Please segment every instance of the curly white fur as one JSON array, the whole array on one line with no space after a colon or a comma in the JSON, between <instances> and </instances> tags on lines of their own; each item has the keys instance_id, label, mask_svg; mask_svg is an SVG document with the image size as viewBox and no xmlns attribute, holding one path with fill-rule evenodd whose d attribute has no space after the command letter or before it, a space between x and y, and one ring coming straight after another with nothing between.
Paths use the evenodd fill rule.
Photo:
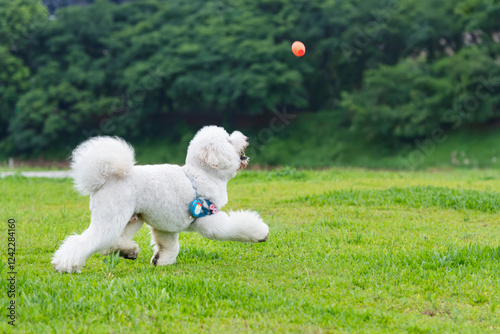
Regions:
<instances>
[{"instance_id":1,"label":"curly white fur","mask_svg":"<svg viewBox=\"0 0 500 334\"><path fill-rule=\"evenodd\" d=\"M90 194L90 208L92 215L89 228L80 235L69 236L55 253L52 262L57 272L79 272L88 257L96 252L107 251L119 251L121 256L131 259L138 257L139 248L132 238L145 222L151 229L155 252L150 262L155 265L166 265L175 263L179 251L178 234L183 231L197 231L203 236L211 239L247 242L259 242L267 240L269 229L256 212L248 211L240 211L227 213L220 211L215 214L194 220L188 212L189 205L197 196L210 200L220 210L228 201L227 182L236 175L237 171L248 164L248 158L243 155L249 139L237 130L230 135L222 128L214 126L208 126L201 129L189 144L185 166L167 165L157 165L135 166L133 148L120 138L102 137L92 138L78 146L73 153L71 163L76 188L83 194Z\"/></svg>"},{"instance_id":2,"label":"curly white fur","mask_svg":"<svg viewBox=\"0 0 500 334\"><path fill-rule=\"evenodd\" d=\"M133 148L121 138L103 137L94 137L81 144L73 151L71 165L75 188L83 195L89 195L97 191L103 186L107 179L113 176L121 178L126 177L130 172L135 162Z\"/></svg>"}]
</instances>

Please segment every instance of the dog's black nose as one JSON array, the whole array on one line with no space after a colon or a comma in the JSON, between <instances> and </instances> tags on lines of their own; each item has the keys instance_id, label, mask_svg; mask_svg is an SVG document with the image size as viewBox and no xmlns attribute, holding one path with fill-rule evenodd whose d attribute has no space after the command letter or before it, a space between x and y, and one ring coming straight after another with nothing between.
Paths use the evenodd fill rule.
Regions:
<instances>
[{"instance_id":1,"label":"dog's black nose","mask_svg":"<svg viewBox=\"0 0 500 334\"><path fill-rule=\"evenodd\" d=\"M244 137L247 139L245 139L248 144L249 142L249 138L248 137Z\"/></svg>"}]
</instances>

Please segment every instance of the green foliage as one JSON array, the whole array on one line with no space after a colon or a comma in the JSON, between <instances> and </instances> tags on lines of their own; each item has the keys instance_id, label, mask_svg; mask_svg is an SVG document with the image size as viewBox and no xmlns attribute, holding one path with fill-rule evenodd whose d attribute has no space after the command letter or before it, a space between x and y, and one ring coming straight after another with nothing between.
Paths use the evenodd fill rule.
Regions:
<instances>
[{"instance_id":1,"label":"green foliage","mask_svg":"<svg viewBox=\"0 0 500 334\"><path fill-rule=\"evenodd\" d=\"M35 0L0 0L0 11L2 19L0 23L0 45L5 46L14 51L22 51L33 36L33 32L44 27L47 23L48 15L46 8L42 5L41 1Z\"/></svg>"},{"instance_id":2,"label":"green foliage","mask_svg":"<svg viewBox=\"0 0 500 334\"><path fill-rule=\"evenodd\" d=\"M458 53L441 59L430 64L424 58L414 59L406 59L393 66L384 65L366 72L363 88L356 92L344 94L342 104L343 108L352 114L352 126L354 131L362 134L369 140L377 139L383 140L386 145L403 143L431 136L434 129L458 128L466 124L486 123L500 118L500 111L497 107L500 103L500 67L488 56L477 47L462 48Z\"/></svg>"},{"instance_id":3,"label":"green foliage","mask_svg":"<svg viewBox=\"0 0 500 334\"><path fill-rule=\"evenodd\" d=\"M32 31L44 25L47 20L47 12L39 0L0 0L0 32L0 150L12 150L13 148L8 141L2 143L2 139L6 138L8 134L7 130L10 122L16 110L16 103L19 98L29 87L30 70L26 65L24 60L19 53L24 51L27 43L32 36Z\"/></svg>"},{"instance_id":4,"label":"green foliage","mask_svg":"<svg viewBox=\"0 0 500 334\"><path fill-rule=\"evenodd\" d=\"M99 0L85 6L69 6L58 9L51 18L39 0L0 0L0 126L0 149L7 154L34 154L45 150L73 146L79 141L93 135L118 135L135 140L163 136L175 142L209 122L231 127L252 124L257 128L266 127L264 120L272 111L286 109L293 112L332 110L342 119L329 125L338 133L349 127L355 136L382 143L387 149L394 150L414 145L416 139L428 138L435 129L494 123L500 116L500 71L497 60L500 54L499 0L480 1L476 0L413 1L309 0L169 1L151 0L126 2L118 6L115 1ZM290 53L290 45L295 40L302 40L308 49L304 58L297 58ZM477 85L484 85L483 79L489 83L476 107L469 98L477 96ZM280 152L275 152L274 161L280 161ZM328 152L324 156L341 155Z\"/></svg>"},{"instance_id":5,"label":"green foliage","mask_svg":"<svg viewBox=\"0 0 500 334\"><path fill-rule=\"evenodd\" d=\"M466 24L466 29L474 35L470 38L477 39L475 38L485 39L487 45L491 51L498 55L500 51L498 44L493 42L498 42L498 34L500 30L500 23L497 18L500 14L500 1L496 0L481 1L479 0L460 0L456 7L456 12L462 17Z\"/></svg>"},{"instance_id":6,"label":"green foliage","mask_svg":"<svg viewBox=\"0 0 500 334\"><path fill-rule=\"evenodd\" d=\"M205 117L209 115L229 120L241 114L257 114L285 104L293 108L305 107L307 103L303 75L311 72L311 67L289 56L289 39L280 27L283 21L275 21L272 8L257 6L250 2L226 9L219 13L215 3L200 1L187 4L182 1L161 2L157 1L133 2L118 6L106 1L83 7L67 7L57 11L55 18L38 31L30 44L30 52L26 55L36 67L31 90L19 98L18 113L9 126L17 150L38 150L48 146L59 138L84 137L78 134L78 128L92 134L115 134L135 137L148 133L162 133L166 130L178 133L177 120L184 117ZM293 15L298 20L298 12Z\"/></svg>"},{"instance_id":7,"label":"green foliage","mask_svg":"<svg viewBox=\"0 0 500 334\"><path fill-rule=\"evenodd\" d=\"M350 94L346 92L343 97L342 107L352 115L352 126L354 131L364 135L368 140L381 139L397 144L404 140L423 136L439 124L434 121L437 117L436 112L436 106L428 103L427 99L434 96L426 91L440 87L440 82L434 81L426 74L429 70L424 61L408 59L393 66L384 65L376 69L367 71L362 89ZM399 138L399 141L394 141L394 138Z\"/></svg>"},{"instance_id":8,"label":"green foliage","mask_svg":"<svg viewBox=\"0 0 500 334\"><path fill-rule=\"evenodd\" d=\"M7 129L9 121L13 114L15 106L21 92L22 92L28 88L28 81L30 73L29 69L24 65L22 59L14 56L10 52L6 47L0 45L0 138L4 138L7 134Z\"/></svg>"}]
</instances>

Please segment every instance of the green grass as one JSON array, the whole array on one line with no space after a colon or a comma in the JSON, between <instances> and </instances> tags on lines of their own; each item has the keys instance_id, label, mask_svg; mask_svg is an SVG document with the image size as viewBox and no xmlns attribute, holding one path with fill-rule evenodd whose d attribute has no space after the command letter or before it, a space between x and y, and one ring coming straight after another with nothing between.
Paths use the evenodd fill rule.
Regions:
<instances>
[{"instance_id":1,"label":"green grass","mask_svg":"<svg viewBox=\"0 0 500 334\"><path fill-rule=\"evenodd\" d=\"M120 260L116 266L112 258L96 254L88 259L81 274L56 274L50 264L51 256L66 236L74 232L81 233L89 224L88 197L78 196L68 180L29 179L14 176L0 181L2 219L15 218L17 222L17 331L21 333L172 333L205 332L222 333L247 332L272 333L498 333L500 329L500 235L499 209L500 170L458 170L442 172L399 172L332 169L321 171L303 171L287 168L268 172L242 172L229 185L230 202L225 209L251 208L259 211L272 230L268 243L249 244L211 241L190 233L180 234L181 249L177 265L155 268L148 263L152 255L147 228L143 228L135 238L141 248L141 253L136 261ZM3 246L2 261L6 262L7 231L4 227L0 240ZM7 292L7 267L3 267L0 289ZM0 333L10 329L4 314L0 326ZM9 301L5 293L1 293L2 310Z\"/></svg>"}]
</instances>

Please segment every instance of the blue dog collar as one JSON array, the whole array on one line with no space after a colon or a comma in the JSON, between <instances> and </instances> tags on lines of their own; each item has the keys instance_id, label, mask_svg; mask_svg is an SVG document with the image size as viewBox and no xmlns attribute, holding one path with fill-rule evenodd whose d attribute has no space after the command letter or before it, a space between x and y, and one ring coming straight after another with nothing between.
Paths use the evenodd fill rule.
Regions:
<instances>
[{"instance_id":1,"label":"blue dog collar","mask_svg":"<svg viewBox=\"0 0 500 334\"><path fill-rule=\"evenodd\" d=\"M200 218L217 213L219 211L218 210L215 205L208 200L202 199L198 199L193 200L190 205L189 208L189 212L193 218Z\"/></svg>"}]
</instances>

